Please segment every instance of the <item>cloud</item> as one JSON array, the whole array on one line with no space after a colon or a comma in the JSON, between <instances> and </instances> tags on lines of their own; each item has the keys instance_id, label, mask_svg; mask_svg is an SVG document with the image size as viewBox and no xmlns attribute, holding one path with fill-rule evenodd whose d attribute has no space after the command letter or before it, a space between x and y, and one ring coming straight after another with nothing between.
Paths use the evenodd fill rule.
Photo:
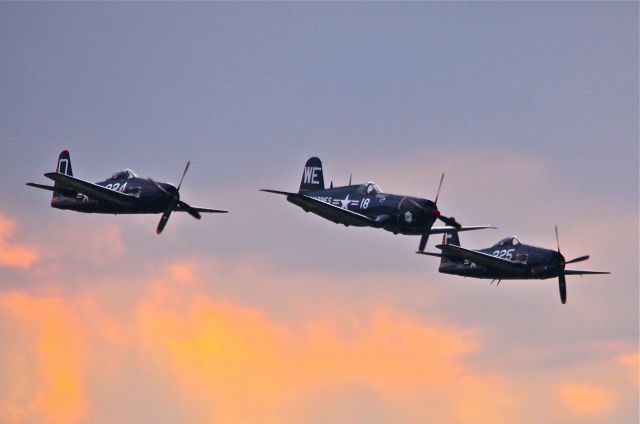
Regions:
<instances>
[{"instance_id":1,"label":"cloud","mask_svg":"<svg viewBox=\"0 0 640 424\"><path fill-rule=\"evenodd\" d=\"M14 244L10 242L15 233L15 222L0 214L0 267L30 268L35 263L38 258L38 253L36 249L23 244Z\"/></svg>"},{"instance_id":2,"label":"cloud","mask_svg":"<svg viewBox=\"0 0 640 424\"><path fill-rule=\"evenodd\" d=\"M618 363L626 367L630 370L630 374L632 378L636 383L636 384L640 384L640 374L639 376L640 368L640 352L635 352L628 354L620 355L617 359Z\"/></svg>"},{"instance_id":3,"label":"cloud","mask_svg":"<svg viewBox=\"0 0 640 424\"><path fill-rule=\"evenodd\" d=\"M559 390L559 394L566 409L573 415L582 416L599 415L611 410L614 405L614 396L606 389L593 384L583 384L573 383L563 385Z\"/></svg>"},{"instance_id":4,"label":"cloud","mask_svg":"<svg viewBox=\"0 0 640 424\"><path fill-rule=\"evenodd\" d=\"M28 362L17 361L18 369L4 370L4 375L13 377L9 384L21 383L16 390L10 390L0 408L0 422L11 422L37 421L53 423L63 423L76 422L84 416L87 406L82 383L84 352L84 328L74 312L75 308L63 299L48 297L34 297L18 293L4 294L0 300L0 305L8 314L12 321L17 322L18 331L23 332L30 338L30 345L19 346L16 354L25 354L32 359Z\"/></svg>"},{"instance_id":5,"label":"cloud","mask_svg":"<svg viewBox=\"0 0 640 424\"><path fill-rule=\"evenodd\" d=\"M8 354L15 362L0 366L7 383L0 383L2 422L42 421L72 423L101 418L112 422L114 411L101 408L107 398L122 396L123 387L140 385L141 394L152 392L155 385L129 377L128 369L147 369L152 378L168 389L164 405L174 404L175 418L182 421L251 422L298 422L317 415L335 421L345 417L362 418L367 412L356 401L368 392L375 408L406 421L466 422L473 416L474 422L494 422L507 415L512 396L501 378L465 365L465 358L481 348L474 332L431 321L390 306L376 306L358 311L339 303L299 311L297 321L276 320L257 307L247 306L210 293L204 287L215 275L199 279L192 263L184 261L171 264L164 279L150 278L126 311L121 310L122 305L101 294L99 288L87 288L83 295L45 296L20 292L0 293L0 320L11 325L0 329L6 339L17 338ZM23 389L15 391L11 382L26 381ZM140 408L156 408L140 397ZM340 401L327 395L341 392ZM266 271L258 268L252 279Z\"/></svg>"},{"instance_id":6,"label":"cloud","mask_svg":"<svg viewBox=\"0 0 640 424\"><path fill-rule=\"evenodd\" d=\"M232 267L210 260L178 259L155 272L121 286L107 279L53 294L30 293L24 290L0 293L0 336L4 341L0 366L0 422L14 423L27 422L283 422L445 422L449 423L538 422L579 422L586 417L595 417L603 422L628 420L630 400L621 394L638 388L628 380L623 366L628 360L581 363L578 368L568 370L514 365L509 361L487 362L478 359L496 351L476 328L454 324L400 307L391 300L357 303L345 296L315 296L315 303L288 297L295 306L284 317L267 308L231 297L219 289L226 284L271 284L275 281L300 281L327 277L299 271L288 273L255 261L239 262ZM587 383L577 379L581 376L590 378ZM339 287L345 281L333 281Z\"/></svg>"}]
</instances>

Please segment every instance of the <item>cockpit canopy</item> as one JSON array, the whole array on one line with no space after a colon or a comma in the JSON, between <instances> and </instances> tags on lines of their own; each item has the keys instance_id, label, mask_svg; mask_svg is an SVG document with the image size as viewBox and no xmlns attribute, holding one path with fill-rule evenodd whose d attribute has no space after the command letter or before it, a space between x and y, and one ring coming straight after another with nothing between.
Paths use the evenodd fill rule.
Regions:
<instances>
[{"instance_id":1,"label":"cockpit canopy","mask_svg":"<svg viewBox=\"0 0 640 424\"><path fill-rule=\"evenodd\" d=\"M134 172L129 169L125 169L124 171L117 172L112 175L110 179L118 179L120 180L125 179L129 179L137 177L137 176Z\"/></svg>"},{"instance_id":2,"label":"cockpit canopy","mask_svg":"<svg viewBox=\"0 0 640 424\"><path fill-rule=\"evenodd\" d=\"M522 244L516 236L510 236L512 237L507 237L500 240L495 244L494 243L494 247L503 246L507 247L508 246L516 246Z\"/></svg>"},{"instance_id":3,"label":"cockpit canopy","mask_svg":"<svg viewBox=\"0 0 640 424\"><path fill-rule=\"evenodd\" d=\"M380 188L374 183L372 182L368 182L370 183L363 184L358 187L358 193L364 195L374 195L382 192Z\"/></svg>"}]
</instances>

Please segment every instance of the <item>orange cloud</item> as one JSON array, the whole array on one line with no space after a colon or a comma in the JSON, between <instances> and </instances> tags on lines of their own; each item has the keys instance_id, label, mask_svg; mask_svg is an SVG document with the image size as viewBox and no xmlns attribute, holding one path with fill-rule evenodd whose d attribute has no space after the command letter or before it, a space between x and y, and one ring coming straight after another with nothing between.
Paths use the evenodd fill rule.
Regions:
<instances>
[{"instance_id":1,"label":"orange cloud","mask_svg":"<svg viewBox=\"0 0 640 424\"><path fill-rule=\"evenodd\" d=\"M306 417L323 413L331 422L360 413L360 406L329 414L328 406L312 401L320 394L357 386L373 393L400 421L475 422L496 422L506 417L513 398L499 377L473 371L464 364L464 358L477 349L473 334L443 325L435 325L392 308L375 308L364 315L350 312L348 307L335 307L324 310L322 316L311 316L295 327L269 320L261 311L225 302L216 302L199 292L191 293L159 283L137 312L138 330L148 355L161 367L171 370L187 402L207 406L206 420L218 422L298 422Z\"/></svg>"},{"instance_id":2,"label":"orange cloud","mask_svg":"<svg viewBox=\"0 0 640 424\"><path fill-rule=\"evenodd\" d=\"M476 330L451 325L386 304L354 307L341 301L319 300L314 306L304 302L287 318L274 318L260 308L234 301L208 291L222 281L236 281L237 275L221 274L193 261L177 261L158 277L136 282L136 289L124 293L110 284L82 286L81 294L48 296L14 292L0 294L0 334L3 358L0 364L0 423L42 422L53 423L112 422L236 422L443 422L450 423L551 422L560 418L565 422L583 422L585 417L614 422L626 421L630 401L620 394L638 387L630 384L618 364L606 361L575 371L590 377L590 384L562 384L575 379L557 370L514 371L509 364L483 366L476 359L489 349ZM293 277L252 263L237 270L243 279L262 282L271 278L302 279L300 271ZM620 370L615 377L608 367ZM556 408L558 399L564 408Z\"/></svg>"},{"instance_id":3,"label":"orange cloud","mask_svg":"<svg viewBox=\"0 0 640 424\"><path fill-rule=\"evenodd\" d=\"M631 371L631 375L633 379L636 383L640 384L640 352L633 353L622 355L617 358L617 362L622 365L628 367Z\"/></svg>"},{"instance_id":4,"label":"orange cloud","mask_svg":"<svg viewBox=\"0 0 640 424\"><path fill-rule=\"evenodd\" d=\"M604 388L591 384L566 384L560 388L559 393L564 405L571 414L581 416L598 415L608 411L613 407L614 401L613 395Z\"/></svg>"},{"instance_id":5,"label":"orange cloud","mask_svg":"<svg viewBox=\"0 0 640 424\"><path fill-rule=\"evenodd\" d=\"M301 311L299 322L291 323L270 319L261 310L212 297L197 283L176 286L175 279L194 278L191 266L182 264L170 266L172 281L152 281L121 319L116 319L118 305L106 304L99 295L75 298L33 296L22 293L0 293L0 321L10 322L22 341L12 356L20 365L0 365L0 372L13 382L23 379L29 383L17 392L0 384L0 422L25 422L72 423L90 421L105 412L98 412L95 397L96 386L106 385L116 376L118 391L132 383L123 372L132 364L139 368L149 368L162 384L174 388L170 399L182 413L179 420L187 422L300 422L311 416L322 416L334 421L345 417L358 418L365 412L357 400L364 392L371 395L378 407L402 421L473 422L494 422L510 415L508 411L513 398L499 377L477 371L464 364L465 357L479 349L473 333L442 324L435 324L390 307L377 307L364 312L351 312L348 306L334 305L321 311ZM340 392L341 407L330 396Z\"/></svg>"},{"instance_id":6,"label":"orange cloud","mask_svg":"<svg viewBox=\"0 0 640 424\"><path fill-rule=\"evenodd\" d=\"M36 373L27 390L21 390L8 396L14 398L14 403L6 400L0 409L0 422L25 422L37 422L62 423L77 422L83 415L87 408L81 381L83 354L83 328L66 301L56 298L36 298L22 294L5 294L1 299L0 305L9 312L12 319L17 320L21 331L29 334L33 340L32 347L22 346L21 350L27 348L23 353L33 357L36 370L29 373L32 364L17 361L18 368L9 371L16 374L18 379L27 379L31 373Z\"/></svg>"},{"instance_id":7,"label":"orange cloud","mask_svg":"<svg viewBox=\"0 0 640 424\"><path fill-rule=\"evenodd\" d=\"M23 244L12 244L8 242L13 237L15 232L15 222L1 215L0 216L0 266L23 268L28 268L37 260L38 255L36 250Z\"/></svg>"}]
</instances>

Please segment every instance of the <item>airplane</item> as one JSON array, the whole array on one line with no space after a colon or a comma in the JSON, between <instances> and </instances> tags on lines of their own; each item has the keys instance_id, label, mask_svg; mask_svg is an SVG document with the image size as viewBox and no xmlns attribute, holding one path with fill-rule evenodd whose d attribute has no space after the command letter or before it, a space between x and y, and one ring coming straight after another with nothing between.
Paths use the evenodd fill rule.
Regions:
<instances>
[{"instance_id":1,"label":"airplane","mask_svg":"<svg viewBox=\"0 0 640 424\"><path fill-rule=\"evenodd\" d=\"M558 251L524 244L515 236L503 238L489 248L472 250L461 247L457 232L450 233L443 236L442 244L435 246L443 252L437 253L419 251L415 253L433 256L441 258L438 272L442 273L474 278L492 279L491 284L495 281L522 279L546 279L558 277L561 303L565 304L567 299L566 282L565 275L608 274L611 272L582 270L571 270L565 269L565 265L587 260L591 256L585 255L567 261L560 251L557 225L555 231Z\"/></svg>"},{"instance_id":2,"label":"airplane","mask_svg":"<svg viewBox=\"0 0 640 424\"><path fill-rule=\"evenodd\" d=\"M338 187L333 187L333 181L328 189L325 188L321 159L312 156L305 164L298 193L267 189L260 189L262 191L286 196L287 201L302 208L306 212L311 212L337 224L348 226L381 228L395 234L420 235L419 251L423 251L427 243L430 234L439 234L451 232L475 230L495 227L488 225L462 227L454 218L442 215L438 209L437 202L444 175L442 174L437 194L434 201L422 198L384 193L375 183L356 184ZM441 227L432 227L437 218L446 225Z\"/></svg>"},{"instance_id":3,"label":"airplane","mask_svg":"<svg viewBox=\"0 0 640 424\"><path fill-rule=\"evenodd\" d=\"M227 213L227 211L200 207L194 207L181 200L179 190L191 162L187 163L178 186L139 177L129 169L115 173L109 178L101 182L93 183L76 178L73 175L69 151L63 150L59 156L56 171L43 174L55 183L51 186L33 183L25 183L29 186L51 191L53 192L51 206L58 209L89 213L120 214L140 214L163 213L155 233L161 234L172 212L185 212L197 219L201 219L201 213Z\"/></svg>"}]
</instances>

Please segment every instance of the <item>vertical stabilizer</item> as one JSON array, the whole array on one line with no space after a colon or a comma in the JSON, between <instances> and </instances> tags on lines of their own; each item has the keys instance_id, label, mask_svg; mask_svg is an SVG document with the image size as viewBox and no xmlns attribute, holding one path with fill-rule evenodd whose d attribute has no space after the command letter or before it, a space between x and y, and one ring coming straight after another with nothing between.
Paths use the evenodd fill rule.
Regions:
<instances>
[{"instance_id":1,"label":"vertical stabilizer","mask_svg":"<svg viewBox=\"0 0 640 424\"><path fill-rule=\"evenodd\" d=\"M322 165L320 159L316 157L311 157L306 163L303 172L299 192L303 192L321 190L325 189L323 176Z\"/></svg>"},{"instance_id":2,"label":"vertical stabilizer","mask_svg":"<svg viewBox=\"0 0 640 424\"><path fill-rule=\"evenodd\" d=\"M64 149L60 154L58 160L56 168L56 172L70 176L73 176L72 168L69 151ZM57 205L63 198L68 200L72 194L75 198L75 192L71 192L67 189L63 190L55 190L63 188L60 183L56 181L54 184L54 189L51 204L53 206Z\"/></svg>"},{"instance_id":3,"label":"vertical stabilizer","mask_svg":"<svg viewBox=\"0 0 640 424\"><path fill-rule=\"evenodd\" d=\"M445 245L451 245L460 246L459 236L457 231L449 233L443 233L442 244ZM455 258L449 256L443 255L440 262L440 269L445 268L451 265L457 265L463 262L462 260Z\"/></svg>"}]
</instances>

